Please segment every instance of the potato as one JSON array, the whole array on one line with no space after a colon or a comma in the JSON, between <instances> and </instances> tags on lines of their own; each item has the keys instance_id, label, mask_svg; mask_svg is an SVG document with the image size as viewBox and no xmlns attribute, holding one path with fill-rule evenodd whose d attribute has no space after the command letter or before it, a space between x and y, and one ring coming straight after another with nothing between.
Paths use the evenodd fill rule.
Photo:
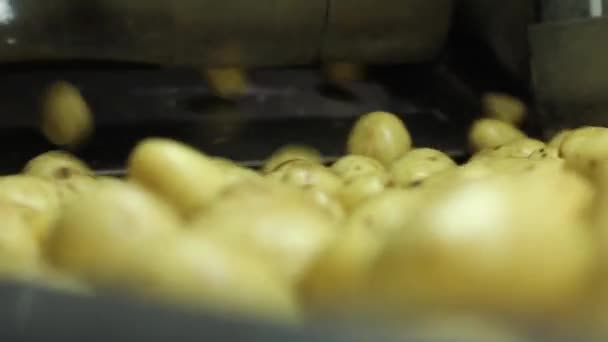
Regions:
<instances>
[{"instance_id":1,"label":"potato","mask_svg":"<svg viewBox=\"0 0 608 342\"><path fill-rule=\"evenodd\" d=\"M163 248L153 255L145 266L147 274L135 290L141 295L193 308L215 309L225 314L233 314L246 315L255 318L268 319L285 323L297 323L299 319L299 312L294 295L290 289L267 264L255 257L244 253L239 247L223 244L212 238L200 234L193 236L187 233L183 233L168 241Z\"/></svg>"},{"instance_id":2,"label":"potato","mask_svg":"<svg viewBox=\"0 0 608 342\"><path fill-rule=\"evenodd\" d=\"M38 177L23 175L10 176L0 177L0 201L11 204L20 209L27 219L28 225L33 234L40 242L44 242L53 228L54 224L60 213L60 199L57 186L52 182Z\"/></svg>"},{"instance_id":3,"label":"potato","mask_svg":"<svg viewBox=\"0 0 608 342\"><path fill-rule=\"evenodd\" d=\"M547 146L539 140L527 138L523 138L521 139L517 139L503 145L495 147L491 149L485 149L474 155L472 159L485 158L528 158L533 154L538 152L542 154L547 152Z\"/></svg>"},{"instance_id":4,"label":"potato","mask_svg":"<svg viewBox=\"0 0 608 342\"><path fill-rule=\"evenodd\" d=\"M305 302L312 310L334 309L345 311L365 305L366 298L362 298L368 277L368 273L387 242L400 231L407 228L410 220L421 202L417 191L394 189L389 190L359 206L347 220L339 238L335 240L329 248L314 264L301 283L299 287Z\"/></svg>"},{"instance_id":5,"label":"potato","mask_svg":"<svg viewBox=\"0 0 608 342\"><path fill-rule=\"evenodd\" d=\"M559 151L563 142L572 132L572 130L563 130L555 134L547 144L548 146L556 149Z\"/></svg>"},{"instance_id":6,"label":"potato","mask_svg":"<svg viewBox=\"0 0 608 342\"><path fill-rule=\"evenodd\" d=\"M274 152L264 164L263 169L263 173L270 173L274 171L283 164L292 160L299 159L308 161L317 164L322 164L322 157L320 152L312 147L300 145L287 145Z\"/></svg>"},{"instance_id":7,"label":"potato","mask_svg":"<svg viewBox=\"0 0 608 342\"><path fill-rule=\"evenodd\" d=\"M190 229L208 234L245 250L249 250L263 258L279 272L283 278L292 283L296 283L336 235L336 228L333 221L306 197L300 190L288 188L275 184L249 183L230 188L224 193L206 210L193 220Z\"/></svg>"},{"instance_id":8,"label":"potato","mask_svg":"<svg viewBox=\"0 0 608 342\"><path fill-rule=\"evenodd\" d=\"M511 125L501 121L493 119L479 119L473 125L469 133L469 142L472 148L476 151L480 151L487 148L492 149L508 143L515 140L526 138L525 134L515 127Z\"/></svg>"},{"instance_id":9,"label":"potato","mask_svg":"<svg viewBox=\"0 0 608 342\"><path fill-rule=\"evenodd\" d=\"M161 196L174 205L184 216L189 217L207 206L227 185L226 179L221 167L210 158L188 146L168 139L156 138L150 138L139 143L129 157L128 166L128 178Z\"/></svg>"},{"instance_id":10,"label":"potato","mask_svg":"<svg viewBox=\"0 0 608 342\"><path fill-rule=\"evenodd\" d=\"M341 202L332 195L328 193L318 189L305 189L304 191L306 196L315 204L334 222L338 223L344 220L346 216L346 212Z\"/></svg>"},{"instance_id":11,"label":"potato","mask_svg":"<svg viewBox=\"0 0 608 342\"><path fill-rule=\"evenodd\" d=\"M97 189L82 195L78 201L74 201L66 208L55 229L48 243L48 254L51 261L61 269L74 274L96 285L105 286L129 286L138 281L139 272L162 244L180 229L181 220L171 207L150 193L136 185L125 183L106 183Z\"/></svg>"},{"instance_id":12,"label":"potato","mask_svg":"<svg viewBox=\"0 0 608 342\"><path fill-rule=\"evenodd\" d=\"M64 206L69 205L71 201L77 200L84 194L94 190L99 187L108 182L107 180L94 178L89 176L73 176L63 180L59 180L55 182L58 190L60 202Z\"/></svg>"},{"instance_id":13,"label":"potato","mask_svg":"<svg viewBox=\"0 0 608 342\"><path fill-rule=\"evenodd\" d=\"M279 166L273 171L267 174L268 178L277 182L305 189L312 188L321 190L330 194L334 194L339 191L343 184L341 179L324 166L310 161L298 159L288 161Z\"/></svg>"},{"instance_id":14,"label":"potato","mask_svg":"<svg viewBox=\"0 0 608 342\"><path fill-rule=\"evenodd\" d=\"M29 161L24 168L23 173L28 175L35 176L51 180L61 180L75 176L93 176L94 172L83 162L78 159L74 156L66 152L60 151L52 151L41 154Z\"/></svg>"},{"instance_id":15,"label":"potato","mask_svg":"<svg viewBox=\"0 0 608 342\"><path fill-rule=\"evenodd\" d=\"M226 159L220 158L214 158L214 160L224 173L226 187L234 185L242 182L251 181L261 181L264 179L260 174L253 170L239 165L235 162Z\"/></svg>"},{"instance_id":16,"label":"potato","mask_svg":"<svg viewBox=\"0 0 608 342\"><path fill-rule=\"evenodd\" d=\"M38 243L21 211L11 203L4 202L0 202L0 222L2 222L0 229L0 278L4 279L19 280L27 280L34 276L39 269L41 265L42 260Z\"/></svg>"},{"instance_id":17,"label":"potato","mask_svg":"<svg viewBox=\"0 0 608 342\"><path fill-rule=\"evenodd\" d=\"M519 315L541 315L558 313L575 304L588 281L593 259L593 249L584 215L592 201L593 192L588 183L577 175L566 171L559 164L541 163L533 170L488 177L462 183L445 191L442 196L433 197L428 207L419 213L410 225L413 229L405 230L392 240L374 268L372 292L385 298L381 301L388 308L402 310L415 304L436 308L457 307L487 310Z\"/></svg>"},{"instance_id":18,"label":"potato","mask_svg":"<svg viewBox=\"0 0 608 342\"><path fill-rule=\"evenodd\" d=\"M249 86L249 82L245 70L234 67L229 67L225 68L212 68L205 70L205 76L211 88L215 94L220 97L229 99L238 98L246 95Z\"/></svg>"},{"instance_id":19,"label":"potato","mask_svg":"<svg viewBox=\"0 0 608 342\"><path fill-rule=\"evenodd\" d=\"M364 304L363 294L369 271L380 251L382 245L371 230L364 226L359 222L349 222L339 236L316 261L298 285L299 290L304 304L308 310L315 312L338 311L343 314L348 313L353 313L360 310Z\"/></svg>"},{"instance_id":20,"label":"potato","mask_svg":"<svg viewBox=\"0 0 608 342\"><path fill-rule=\"evenodd\" d=\"M94 121L92 113L89 107L78 89L70 83L63 81L55 83L49 87L43 99L43 107L41 119L42 131L46 138L55 145L64 146L75 146L83 143L92 135L94 128Z\"/></svg>"},{"instance_id":21,"label":"potato","mask_svg":"<svg viewBox=\"0 0 608 342\"><path fill-rule=\"evenodd\" d=\"M384 166L388 166L411 149L412 143L411 137L406 127L400 118L393 114L384 112L372 112L361 117L355 124L350 133L348 140L348 151L350 154L366 156L380 161Z\"/></svg>"},{"instance_id":22,"label":"potato","mask_svg":"<svg viewBox=\"0 0 608 342\"><path fill-rule=\"evenodd\" d=\"M332 63L324 67L324 73L326 78L330 83L340 85L362 80L366 76L365 67L360 64L354 63Z\"/></svg>"},{"instance_id":23,"label":"potato","mask_svg":"<svg viewBox=\"0 0 608 342\"><path fill-rule=\"evenodd\" d=\"M488 93L483 96L482 101L483 109L486 116L493 119L499 120L512 125L518 125L523 121L527 112L526 105L520 100L510 95L498 93Z\"/></svg>"},{"instance_id":24,"label":"potato","mask_svg":"<svg viewBox=\"0 0 608 342\"><path fill-rule=\"evenodd\" d=\"M584 127L572 131L563 141L560 147L560 155L566 160L566 164L573 169L585 174L589 173L591 168L600 160L608 159L608 128L600 127Z\"/></svg>"},{"instance_id":25,"label":"potato","mask_svg":"<svg viewBox=\"0 0 608 342\"><path fill-rule=\"evenodd\" d=\"M372 174L364 175L348 180L339 192L339 197L344 206L349 210L352 210L365 201L382 193L387 187L390 181L390 177L386 174L378 173L380 174Z\"/></svg>"},{"instance_id":26,"label":"potato","mask_svg":"<svg viewBox=\"0 0 608 342\"><path fill-rule=\"evenodd\" d=\"M528 158L531 160L557 159L560 158L559 155L559 151L558 149L553 147L547 146L547 147L537 150L531 154Z\"/></svg>"},{"instance_id":27,"label":"potato","mask_svg":"<svg viewBox=\"0 0 608 342\"><path fill-rule=\"evenodd\" d=\"M369 157L354 155L348 155L341 158L331 166L331 170L345 181L364 175L385 173L386 171L385 167L378 161Z\"/></svg>"},{"instance_id":28,"label":"potato","mask_svg":"<svg viewBox=\"0 0 608 342\"><path fill-rule=\"evenodd\" d=\"M406 187L418 184L434 174L452 168L456 167L456 163L448 156L441 152L433 149L423 148L412 150L392 164L390 168L390 173L393 181L397 186Z\"/></svg>"}]
</instances>

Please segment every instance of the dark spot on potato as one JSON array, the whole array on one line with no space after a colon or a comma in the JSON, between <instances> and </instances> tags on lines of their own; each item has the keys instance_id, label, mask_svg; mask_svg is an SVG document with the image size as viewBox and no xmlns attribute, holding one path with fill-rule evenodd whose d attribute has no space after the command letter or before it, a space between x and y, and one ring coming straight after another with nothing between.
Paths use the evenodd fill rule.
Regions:
<instances>
[{"instance_id":1,"label":"dark spot on potato","mask_svg":"<svg viewBox=\"0 0 608 342\"><path fill-rule=\"evenodd\" d=\"M66 167L61 167L54 171L54 176L59 179L66 179L70 178L73 174L72 170L70 168Z\"/></svg>"},{"instance_id":2,"label":"dark spot on potato","mask_svg":"<svg viewBox=\"0 0 608 342\"><path fill-rule=\"evenodd\" d=\"M422 185L424 181L422 180L417 180L415 181L414 181L410 183L409 183L408 187L410 188L414 188L418 187Z\"/></svg>"},{"instance_id":3,"label":"dark spot on potato","mask_svg":"<svg viewBox=\"0 0 608 342\"><path fill-rule=\"evenodd\" d=\"M428 158L428 160L433 161L437 161L438 159L438 157L434 156L432 156Z\"/></svg>"}]
</instances>

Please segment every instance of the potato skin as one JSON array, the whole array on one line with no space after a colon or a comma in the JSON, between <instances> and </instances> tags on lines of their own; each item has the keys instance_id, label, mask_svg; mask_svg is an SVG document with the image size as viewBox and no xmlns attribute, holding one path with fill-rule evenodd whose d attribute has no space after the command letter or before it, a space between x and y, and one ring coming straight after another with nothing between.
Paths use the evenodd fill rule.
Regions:
<instances>
[{"instance_id":1,"label":"potato skin","mask_svg":"<svg viewBox=\"0 0 608 342\"><path fill-rule=\"evenodd\" d=\"M331 166L331 170L345 181L364 175L372 174L385 173L386 169L380 162L372 158L356 155L348 155L339 159Z\"/></svg>"},{"instance_id":2,"label":"potato skin","mask_svg":"<svg viewBox=\"0 0 608 342\"><path fill-rule=\"evenodd\" d=\"M433 149L423 148L415 149L407 153L402 157L393 163L390 168L390 172L392 180L397 186L404 187L414 186L428 178L434 174L456 167L456 163L448 156L441 152Z\"/></svg>"},{"instance_id":3,"label":"potato skin","mask_svg":"<svg viewBox=\"0 0 608 342\"><path fill-rule=\"evenodd\" d=\"M128 162L128 178L162 197L171 203L186 217L190 217L207 206L226 187L227 182L221 167L212 159L186 145L172 140L160 138L149 138L138 144L132 152Z\"/></svg>"},{"instance_id":4,"label":"potato skin","mask_svg":"<svg viewBox=\"0 0 608 342\"><path fill-rule=\"evenodd\" d=\"M347 144L349 154L366 156L380 161L384 166L388 166L411 149L412 141L410 134L407 128L400 118L393 114L385 112L374 112L364 115L356 122L350 133Z\"/></svg>"},{"instance_id":5,"label":"potato skin","mask_svg":"<svg viewBox=\"0 0 608 342\"><path fill-rule=\"evenodd\" d=\"M324 166L310 161L298 159L294 159L283 163L266 175L267 178L278 183L287 185L302 189L317 189L333 195L337 193L341 188L343 184L341 179Z\"/></svg>"},{"instance_id":6,"label":"potato skin","mask_svg":"<svg viewBox=\"0 0 608 342\"><path fill-rule=\"evenodd\" d=\"M93 176L94 172L83 162L69 153L61 151L50 151L37 156L29 161L25 166L22 173L28 175L39 177L51 180L64 180L74 176Z\"/></svg>"},{"instance_id":7,"label":"potato skin","mask_svg":"<svg viewBox=\"0 0 608 342\"><path fill-rule=\"evenodd\" d=\"M479 119L472 126L469 133L469 142L474 151L480 151L487 148L492 149L508 143L514 140L526 138L526 136L522 131L511 125L501 121L493 119Z\"/></svg>"},{"instance_id":8,"label":"potato skin","mask_svg":"<svg viewBox=\"0 0 608 342\"><path fill-rule=\"evenodd\" d=\"M286 145L275 151L266 161L263 166L262 171L265 174L271 173L286 162L297 159L308 161L317 164L322 164L322 156L320 152L313 147L301 145Z\"/></svg>"},{"instance_id":9,"label":"potato skin","mask_svg":"<svg viewBox=\"0 0 608 342\"><path fill-rule=\"evenodd\" d=\"M91 110L78 89L73 85L64 81L60 81L51 85L48 89L43 99L42 106L42 114L41 119L42 131L49 141L56 145L73 147L84 143L92 134L94 130L94 119Z\"/></svg>"}]
</instances>

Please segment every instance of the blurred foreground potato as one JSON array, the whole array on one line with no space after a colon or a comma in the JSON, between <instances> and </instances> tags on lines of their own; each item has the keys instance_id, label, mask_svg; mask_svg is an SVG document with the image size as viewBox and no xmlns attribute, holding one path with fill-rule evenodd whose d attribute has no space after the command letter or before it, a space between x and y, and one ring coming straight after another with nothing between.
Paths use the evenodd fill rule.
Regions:
<instances>
[{"instance_id":1,"label":"blurred foreground potato","mask_svg":"<svg viewBox=\"0 0 608 342\"><path fill-rule=\"evenodd\" d=\"M297 282L333 239L337 236L334 221L296 189L286 188L274 183L250 183L228 189L206 210L202 212L193 222L190 228L215 237L260 256L276 269L282 277L291 283Z\"/></svg>"},{"instance_id":2,"label":"blurred foreground potato","mask_svg":"<svg viewBox=\"0 0 608 342\"><path fill-rule=\"evenodd\" d=\"M515 127L505 122L494 119L480 119L474 123L469 132L469 142L474 151L480 151L484 149L492 149L516 140L526 138L525 134Z\"/></svg>"}]
</instances>

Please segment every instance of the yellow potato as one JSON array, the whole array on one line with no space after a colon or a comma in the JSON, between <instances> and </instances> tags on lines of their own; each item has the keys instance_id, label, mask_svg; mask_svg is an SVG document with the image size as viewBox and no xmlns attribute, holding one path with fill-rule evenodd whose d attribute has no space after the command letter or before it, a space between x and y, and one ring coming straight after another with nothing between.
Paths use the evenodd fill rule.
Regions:
<instances>
[{"instance_id":1,"label":"yellow potato","mask_svg":"<svg viewBox=\"0 0 608 342\"><path fill-rule=\"evenodd\" d=\"M214 160L223 172L225 179L225 185L226 187L248 181L263 181L263 177L257 172L253 170L239 165L235 162L226 159L220 158L214 158Z\"/></svg>"},{"instance_id":2,"label":"yellow potato","mask_svg":"<svg viewBox=\"0 0 608 342\"><path fill-rule=\"evenodd\" d=\"M549 142L547 144L548 146L556 149L559 151L563 142L572 132L572 130L562 130L553 136Z\"/></svg>"},{"instance_id":3,"label":"yellow potato","mask_svg":"<svg viewBox=\"0 0 608 342\"><path fill-rule=\"evenodd\" d=\"M216 95L220 97L230 99L245 96L249 87L249 82L245 70L234 67L227 67L225 68L212 68L205 70L205 75L209 85Z\"/></svg>"},{"instance_id":4,"label":"yellow potato","mask_svg":"<svg viewBox=\"0 0 608 342\"><path fill-rule=\"evenodd\" d=\"M308 268L334 238L336 233L335 222L323 212L297 189L286 188L277 184L250 183L233 187L225 192L206 210L192 222L190 229L208 234L260 256L280 272L282 277L292 283L297 282Z\"/></svg>"},{"instance_id":5,"label":"yellow potato","mask_svg":"<svg viewBox=\"0 0 608 342\"><path fill-rule=\"evenodd\" d=\"M532 160L557 159L560 158L559 155L559 150L556 148L549 146L546 147L538 150L529 155L529 159Z\"/></svg>"},{"instance_id":6,"label":"yellow potato","mask_svg":"<svg viewBox=\"0 0 608 342\"><path fill-rule=\"evenodd\" d=\"M346 181L363 175L385 173L386 171L385 167L378 161L368 157L356 155L348 155L341 158L330 167L332 171Z\"/></svg>"},{"instance_id":7,"label":"yellow potato","mask_svg":"<svg viewBox=\"0 0 608 342\"><path fill-rule=\"evenodd\" d=\"M387 242L400 231L407 228L411 218L421 202L417 192L408 190L395 189L389 190L359 206L348 219L340 235L322 256L318 259L302 281L299 287L306 304L313 310L322 310L329 309L343 311L348 311L358 306L366 305L365 286L368 279L368 273Z\"/></svg>"},{"instance_id":8,"label":"yellow potato","mask_svg":"<svg viewBox=\"0 0 608 342\"><path fill-rule=\"evenodd\" d=\"M600 127L584 127L572 131L563 141L560 147L560 155L565 159L568 166L584 174L588 174L597 162L603 160L608 159L608 128Z\"/></svg>"},{"instance_id":9,"label":"yellow potato","mask_svg":"<svg viewBox=\"0 0 608 342\"><path fill-rule=\"evenodd\" d=\"M442 196L433 197L428 206L419 213L411 224L412 229L402 232L401 236L394 238L377 263L373 273L372 292L384 297L383 303L388 307L400 309L416 304L436 308L458 306L473 309L482 309L518 315L558 313L576 303L582 290L586 287L592 264L593 251L588 224L583 217L593 200L593 192L588 183L577 175L566 171L559 164L541 163L533 170L495 176L462 183L445 191Z\"/></svg>"},{"instance_id":10,"label":"yellow potato","mask_svg":"<svg viewBox=\"0 0 608 342\"><path fill-rule=\"evenodd\" d=\"M311 147L299 145L287 145L275 151L265 163L263 167L263 173L269 173L274 171L283 164L292 160L299 159L308 161L313 163L320 164L322 163L322 157L319 151Z\"/></svg>"},{"instance_id":11,"label":"yellow potato","mask_svg":"<svg viewBox=\"0 0 608 342\"><path fill-rule=\"evenodd\" d=\"M157 252L158 247L178 231L182 222L170 206L138 186L126 183L107 183L92 191L84 194L66 208L55 229L48 243L48 255L57 266L94 284L104 286L126 286L137 280L138 272L153 254Z\"/></svg>"},{"instance_id":12,"label":"yellow potato","mask_svg":"<svg viewBox=\"0 0 608 342\"><path fill-rule=\"evenodd\" d=\"M349 210L352 210L365 201L382 193L389 184L390 180L389 176L385 174L380 173L376 174L370 174L364 175L348 180L341 189L339 193L339 197L344 206Z\"/></svg>"},{"instance_id":13,"label":"yellow potato","mask_svg":"<svg viewBox=\"0 0 608 342\"><path fill-rule=\"evenodd\" d=\"M64 146L73 146L81 144L85 141L92 135L94 128L94 121L92 113L89 107L78 89L67 81L57 82L50 86L45 95L43 100L42 121L42 131L49 141L57 145Z\"/></svg>"},{"instance_id":14,"label":"yellow potato","mask_svg":"<svg viewBox=\"0 0 608 342\"><path fill-rule=\"evenodd\" d=\"M348 153L356 155L361 155L373 158L379 161L386 167L410 150L412 145L412 140L409 132L400 118L393 114L384 112L374 112L362 116L355 124L350 133L348 140Z\"/></svg>"},{"instance_id":15,"label":"yellow potato","mask_svg":"<svg viewBox=\"0 0 608 342\"><path fill-rule=\"evenodd\" d=\"M508 143L514 140L526 138L525 134L515 127L511 125L501 121L493 119L480 119L474 123L469 133L469 141L472 148L476 151L480 151L487 148L492 149Z\"/></svg>"},{"instance_id":16,"label":"yellow potato","mask_svg":"<svg viewBox=\"0 0 608 342\"><path fill-rule=\"evenodd\" d=\"M151 138L140 142L131 154L128 164L128 178L161 196L174 205L183 215L187 217L206 207L228 185L223 170L214 160L186 145L167 139Z\"/></svg>"},{"instance_id":17,"label":"yellow potato","mask_svg":"<svg viewBox=\"0 0 608 342\"><path fill-rule=\"evenodd\" d=\"M61 180L69 178L73 176L93 176L94 172L83 162L78 159L74 156L66 152L60 151L51 151L42 154L29 161L24 168L23 173L28 175L35 176L52 180Z\"/></svg>"},{"instance_id":18,"label":"yellow potato","mask_svg":"<svg viewBox=\"0 0 608 342\"><path fill-rule=\"evenodd\" d=\"M146 274L134 290L141 295L159 299L166 302L178 304L193 308L201 307L206 309L213 308L225 314L247 315L256 318L268 319L285 323L297 323L299 319L299 312L295 297L290 288L266 263L250 255L243 253L239 246L232 247L200 234L193 236L185 233L166 242L164 248L160 249L157 254L153 255L145 267Z\"/></svg>"},{"instance_id":19,"label":"yellow potato","mask_svg":"<svg viewBox=\"0 0 608 342\"><path fill-rule=\"evenodd\" d=\"M86 193L94 190L98 187L103 185L102 184L107 181L103 180L99 181L98 179L88 176L71 176L73 177L56 182L57 187L61 204L64 206L69 205L72 201L76 200L81 196Z\"/></svg>"},{"instance_id":20,"label":"yellow potato","mask_svg":"<svg viewBox=\"0 0 608 342\"><path fill-rule=\"evenodd\" d=\"M295 159L282 164L273 171L267 174L268 178L277 182L305 189L312 188L321 190L333 195L339 191L343 184L342 180L323 165L308 161L299 159Z\"/></svg>"},{"instance_id":21,"label":"yellow potato","mask_svg":"<svg viewBox=\"0 0 608 342\"><path fill-rule=\"evenodd\" d=\"M495 119L514 125L520 124L524 119L527 112L526 105L520 100L510 95L498 93L488 93L483 96L482 101L483 109L486 116L490 118Z\"/></svg>"},{"instance_id":22,"label":"yellow potato","mask_svg":"<svg viewBox=\"0 0 608 342\"><path fill-rule=\"evenodd\" d=\"M0 279L23 280L28 280L38 272L42 262L39 245L21 211L12 204L0 201Z\"/></svg>"},{"instance_id":23,"label":"yellow potato","mask_svg":"<svg viewBox=\"0 0 608 342\"><path fill-rule=\"evenodd\" d=\"M397 186L406 187L418 184L434 174L456 167L456 163L447 155L437 150L425 148L421 148L412 150L392 164L390 168L390 173L393 181Z\"/></svg>"},{"instance_id":24,"label":"yellow potato","mask_svg":"<svg viewBox=\"0 0 608 342\"><path fill-rule=\"evenodd\" d=\"M333 220L331 221L338 223L345 219L346 215L346 211L341 202L332 195L328 193L318 189L305 189L305 195L315 204L327 215Z\"/></svg>"},{"instance_id":25,"label":"yellow potato","mask_svg":"<svg viewBox=\"0 0 608 342\"><path fill-rule=\"evenodd\" d=\"M498 159L503 158L528 158L536 153L541 153L539 154L547 153L547 146L541 141L535 139L525 138L517 139L497 147L484 149L475 154L472 159L474 160L482 158Z\"/></svg>"},{"instance_id":26,"label":"yellow potato","mask_svg":"<svg viewBox=\"0 0 608 342\"><path fill-rule=\"evenodd\" d=\"M10 176L0 177L0 201L11 204L21 209L27 220L30 229L35 237L41 242L45 241L53 227L56 220L60 212L60 200L58 188L53 182L38 177L23 175Z\"/></svg>"}]
</instances>

